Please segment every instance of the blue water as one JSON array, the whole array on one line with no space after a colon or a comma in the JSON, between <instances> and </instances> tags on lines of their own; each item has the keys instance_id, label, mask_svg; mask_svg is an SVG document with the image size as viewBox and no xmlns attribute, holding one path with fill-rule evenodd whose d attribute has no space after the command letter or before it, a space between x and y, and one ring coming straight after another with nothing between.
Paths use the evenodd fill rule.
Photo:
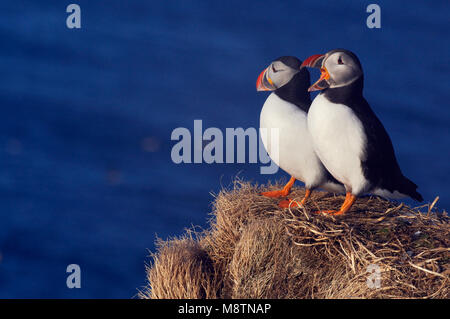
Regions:
<instances>
[{"instance_id":1,"label":"blue water","mask_svg":"<svg viewBox=\"0 0 450 319\"><path fill-rule=\"evenodd\" d=\"M169 138L175 127L193 128L193 119L203 119L203 127L257 127L260 109L267 95L255 91L256 76L275 58L282 55L296 55L303 58L338 47L350 49L358 54L365 70L365 95L390 133L403 172L420 186L419 190L428 203L440 195L438 206L444 209L450 208L449 129L450 110L448 85L450 46L449 1L413 2L376 1L381 7L382 29L376 30L366 28L366 7L372 1L294 1L282 4L277 1L140 1L21 1L3 0L0 4L0 99L2 110L0 122L0 298L131 298L145 283L145 263L157 237L165 238L181 234L184 228L193 225L205 226L211 207L212 193L229 184L236 175L259 183L287 176L282 172L272 176L259 176L259 164L174 164L169 154L174 143ZM66 6L73 2L81 5L82 29L66 29ZM81 266L81 289L66 288L66 266L73 263Z\"/></svg>"}]
</instances>

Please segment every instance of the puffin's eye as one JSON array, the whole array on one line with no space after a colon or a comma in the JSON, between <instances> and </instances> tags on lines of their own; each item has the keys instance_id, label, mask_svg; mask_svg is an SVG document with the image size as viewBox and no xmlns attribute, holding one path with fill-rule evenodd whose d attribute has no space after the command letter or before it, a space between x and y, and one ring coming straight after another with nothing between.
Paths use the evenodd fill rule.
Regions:
<instances>
[{"instance_id":1,"label":"puffin's eye","mask_svg":"<svg viewBox=\"0 0 450 319\"><path fill-rule=\"evenodd\" d=\"M339 57L338 62L338 64L342 65L343 64L344 64L341 57Z\"/></svg>"},{"instance_id":2,"label":"puffin's eye","mask_svg":"<svg viewBox=\"0 0 450 319\"><path fill-rule=\"evenodd\" d=\"M278 72L280 70L276 70L273 64L272 65L272 69L274 73Z\"/></svg>"}]
</instances>

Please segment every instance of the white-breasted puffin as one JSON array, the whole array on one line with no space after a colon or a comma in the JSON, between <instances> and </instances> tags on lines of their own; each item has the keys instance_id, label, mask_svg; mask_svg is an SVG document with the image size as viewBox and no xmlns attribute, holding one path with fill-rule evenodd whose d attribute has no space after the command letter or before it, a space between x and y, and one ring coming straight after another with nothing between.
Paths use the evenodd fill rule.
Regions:
<instances>
[{"instance_id":1,"label":"white-breasted puffin","mask_svg":"<svg viewBox=\"0 0 450 319\"><path fill-rule=\"evenodd\" d=\"M311 135L316 153L324 165L334 177L345 185L346 191L346 198L339 211L325 211L336 216L346 213L351 207L358 196L364 193L372 193L383 197L398 198L408 196L418 201L423 201L422 197L416 190L418 186L403 175L396 158L391 140L386 130L363 96L363 71L359 60L355 54L347 50L337 49L322 55L314 55L308 58L303 62L302 66L320 68L321 74L320 79L310 87L309 91L322 90L312 103L307 118L308 129Z\"/></svg>"},{"instance_id":2,"label":"white-breasted puffin","mask_svg":"<svg viewBox=\"0 0 450 319\"><path fill-rule=\"evenodd\" d=\"M306 190L305 195L300 204L304 204L310 195L312 190L319 187L332 192L341 193L345 191L343 185L336 181L321 163L314 151L310 135L307 129L307 113L311 103L310 93L308 91L310 84L310 75L307 68L301 67L302 62L294 56L283 56L271 63L259 76L256 83L257 91L273 91L266 100L260 114L260 127L262 141L269 155L274 162L292 177L282 190L273 191L261 193L261 195L269 197L282 197L288 195L296 179L304 182ZM279 203L279 207L297 206L296 202L285 200ZM273 129L278 129L278 141L272 141L271 133ZM270 143L278 142L275 146Z\"/></svg>"}]
</instances>

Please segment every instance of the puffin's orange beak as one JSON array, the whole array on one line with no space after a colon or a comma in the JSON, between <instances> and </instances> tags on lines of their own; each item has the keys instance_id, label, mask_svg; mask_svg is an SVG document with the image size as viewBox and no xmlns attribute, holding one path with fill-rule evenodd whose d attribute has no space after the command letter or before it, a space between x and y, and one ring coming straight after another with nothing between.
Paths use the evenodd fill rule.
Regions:
<instances>
[{"instance_id":1,"label":"puffin's orange beak","mask_svg":"<svg viewBox=\"0 0 450 319\"><path fill-rule=\"evenodd\" d=\"M323 54L315 54L317 55L313 55L304 60L301 66L302 67L320 68L322 64L323 60L323 58L326 56Z\"/></svg>"},{"instance_id":2,"label":"puffin's orange beak","mask_svg":"<svg viewBox=\"0 0 450 319\"><path fill-rule=\"evenodd\" d=\"M256 83L256 87L257 91L272 91L276 89L276 88L273 82L270 78L267 73L268 68L267 68L261 72L257 79Z\"/></svg>"},{"instance_id":3,"label":"puffin's orange beak","mask_svg":"<svg viewBox=\"0 0 450 319\"><path fill-rule=\"evenodd\" d=\"M308 88L308 92L316 91L318 90L322 90L329 87L329 83L326 81L329 80L330 76L326 68L324 67L323 67L319 70L321 70L321 75L319 79L312 85Z\"/></svg>"},{"instance_id":4,"label":"puffin's orange beak","mask_svg":"<svg viewBox=\"0 0 450 319\"><path fill-rule=\"evenodd\" d=\"M325 55L317 54L309 57L302 63L301 67L305 67L320 68L321 72L321 75L319 79L313 85L312 84L308 90L310 92L320 90L322 90L329 87L329 84L327 80L329 80L330 76L327 70L322 64L325 57Z\"/></svg>"}]
</instances>

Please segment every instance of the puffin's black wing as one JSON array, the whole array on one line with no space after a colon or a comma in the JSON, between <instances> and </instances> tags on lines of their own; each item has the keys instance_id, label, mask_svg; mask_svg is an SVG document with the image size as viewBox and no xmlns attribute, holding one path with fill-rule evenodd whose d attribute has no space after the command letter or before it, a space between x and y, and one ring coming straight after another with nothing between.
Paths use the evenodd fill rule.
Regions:
<instances>
[{"instance_id":1,"label":"puffin's black wing","mask_svg":"<svg viewBox=\"0 0 450 319\"><path fill-rule=\"evenodd\" d=\"M419 201L423 200L421 194L416 191L417 185L403 175L397 161L391 140L383 125L371 108L367 101L361 95L356 101L352 101L352 108L362 123L367 137L367 143L365 151L366 155L365 159L361 163L364 174L374 188L379 188L387 190L391 192L397 191Z\"/></svg>"}]
</instances>

